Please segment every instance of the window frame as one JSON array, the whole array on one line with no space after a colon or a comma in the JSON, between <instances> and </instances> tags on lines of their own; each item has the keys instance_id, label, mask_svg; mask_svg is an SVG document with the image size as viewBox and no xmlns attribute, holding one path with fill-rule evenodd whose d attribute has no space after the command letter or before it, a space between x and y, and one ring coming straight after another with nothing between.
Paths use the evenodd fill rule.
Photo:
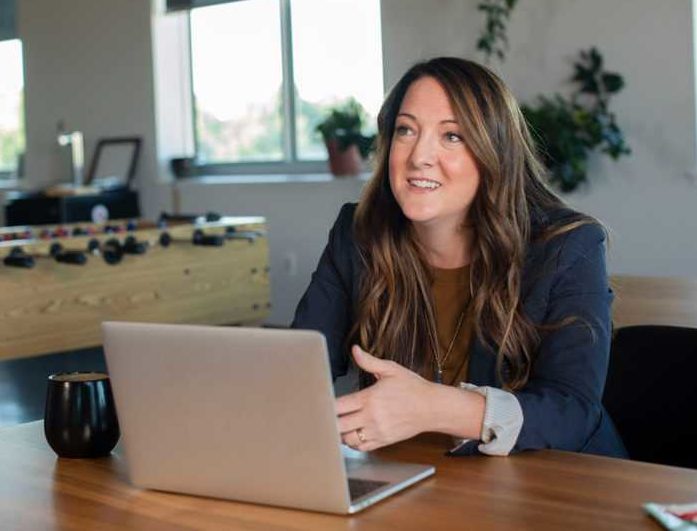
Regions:
<instances>
[{"instance_id":1,"label":"window frame","mask_svg":"<svg viewBox=\"0 0 697 531\"><path fill-rule=\"evenodd\" d=\"M280 174L325 174L329 172L327 159L315 160L303 160L298 158L297 147L297 134L294 86L292 24L290 0L279 0L281 36L282 82L283 103L282 136L283 160L276 161L232 162L219 162L194 165L191 177L197 177L211 175L257 175ZM188 15L190 94L192 105L191 119L195 153L199 153L199 139L194 92L191 10Z\"/></svg>"},{"instance_id":2,"label":"window frame","mask_svg":"<svg viewBox=\"0 0 697 531\"><path fill-rule=\"evenodd\" d=\"M16 176L16 172L0 171L0 189L6 187L10 184L15 184L18 180Z\"/></svg>"},{"instance_id":3,"label":"window frame","mask_svg":"<svg viewBox=\"0 0 697 531\"><path fill-rule=\"evenodd\" d=\"M19 174L20 168L16 166L14 170L6 171L0 169L0 191L8 189L13 189L19 185L22 175ZM22 128L24 136L24 153L26 153L26 110L24 107L21 111L21 119L24 123ZM22 69L24 69L24 49L22 40L18 37L15 38L20 42L21 58L20 56ZM22 100L22 105L25 106L25 100L23 95Z\"/></svg>"}]
</instances>

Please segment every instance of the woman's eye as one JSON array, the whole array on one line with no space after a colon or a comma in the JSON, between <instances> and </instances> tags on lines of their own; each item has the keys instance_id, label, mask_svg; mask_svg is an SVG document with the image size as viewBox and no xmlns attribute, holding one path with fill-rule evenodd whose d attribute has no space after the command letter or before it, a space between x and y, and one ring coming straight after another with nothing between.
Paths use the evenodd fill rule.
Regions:
<instances>
[{"instance_id":1,"label":"woman's eye","mask_svg":"<svg viewBox=\"0 0 697 531\"><path fill-rule=\"evenodd\" d=\"M398 136L406 136L412 133L412 131L408 126L402 125L398 125L395 129L395 134Z\"/></svg>"},{"instance_id":2,"label":"woman's eye","mask_svg":"<svg viewBox=\"0 0 697 531\"><path fill-rule=\"evenodd\" d=\"M458 134L453 132L449 132L445 134L445 136L446 140L451 143L458 143L463 141L462 137Z\"/></svg>"}]
</instances>

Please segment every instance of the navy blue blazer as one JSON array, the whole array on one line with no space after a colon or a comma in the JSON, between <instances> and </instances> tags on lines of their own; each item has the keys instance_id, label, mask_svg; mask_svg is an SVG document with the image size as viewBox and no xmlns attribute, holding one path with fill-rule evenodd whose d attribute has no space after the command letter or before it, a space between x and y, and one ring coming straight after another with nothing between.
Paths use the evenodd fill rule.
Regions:
<instances>
[{"instance_id":1,"label":"navy blue blazer","mask_svg":"<svg viewBox=\"0 0 697 531\"><path fill-rule=\"evenodd\" d=\"M611 331L610 309L613 296L608 284L605 262L605 233L598 225L587 224L547 241L535 241L535 233L571 214L567 209L552 213L538 213L532 218L533 242L529 245L521 283L521 294L526 314L535 323L558 323L568 316L577 317L575 322L545 335L536 354L528 383L515 393L523 412L523 425L513 451L550 448L626 458L626 451L601 401L607 372ZM329 235L329 240L306 292L298 305L292 327L321 331L327 339L333 378L344 375L351 360L346 340L353 322L362 267L353 237L353 217L356 205L345 203ZM471 347L468 382L480 386L503 387L496 370L496 354L475 338Z\"/></svg>"}]
</instances>

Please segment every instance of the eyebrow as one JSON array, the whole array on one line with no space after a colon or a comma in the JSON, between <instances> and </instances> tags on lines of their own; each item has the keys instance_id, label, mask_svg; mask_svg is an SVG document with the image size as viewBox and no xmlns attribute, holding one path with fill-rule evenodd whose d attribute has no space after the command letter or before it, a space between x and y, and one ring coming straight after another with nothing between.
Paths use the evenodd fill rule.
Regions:
<instances>
[{"instance_id":1,"label":"eyebrow","mask_svg":"<svg viewBox=\"0 0 697 531\"><path fill-rule=\"evenodd\" d=\"M418 121L416 117L409 113L401 112L396 116L398 117L402 116L407 117L415 121ZM438 123L444 124L442 123L451 123L457 125L459 125L457 121L454 119L448 119L444 120L442 120Z\"/></svg>"}]
</instances>

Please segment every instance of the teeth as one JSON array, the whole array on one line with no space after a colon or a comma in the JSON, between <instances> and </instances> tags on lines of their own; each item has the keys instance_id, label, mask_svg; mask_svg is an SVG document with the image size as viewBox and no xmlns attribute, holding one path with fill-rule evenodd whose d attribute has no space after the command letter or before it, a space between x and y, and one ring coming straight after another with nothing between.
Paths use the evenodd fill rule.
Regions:
<instances>
[{"instance_id":1,"label":"teeth","mask_svg":"<svg viewBox=\"0 0 697 531\"><path fill-rule=\"evenodd\" d=\"M421 188L434 189L440 187L440 183L428 180L410 179L409 182L412 185Z\"/></svg>"}]
</instances>

